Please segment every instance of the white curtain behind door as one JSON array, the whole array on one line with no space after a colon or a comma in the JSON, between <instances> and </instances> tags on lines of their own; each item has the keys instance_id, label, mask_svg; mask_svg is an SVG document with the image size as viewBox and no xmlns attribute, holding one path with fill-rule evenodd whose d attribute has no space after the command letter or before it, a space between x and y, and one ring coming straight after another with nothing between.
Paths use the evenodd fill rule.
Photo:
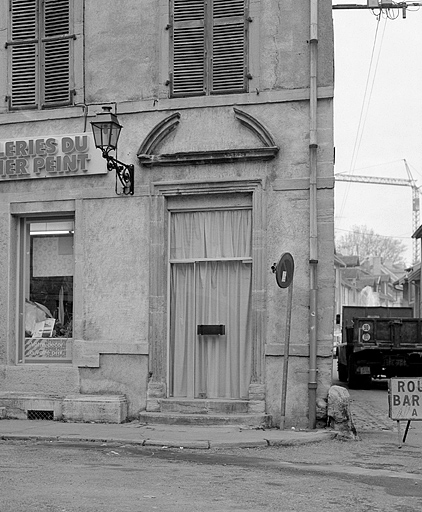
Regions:
<instances>
[{"instance_id":1,"label":"white curtain behind door","mask_svg":"<svg viewBox=\"0 0 422 512\"><path fill-rule=\"evenodd\" d=\"M226 334L223 336L198 336L197 343L196 357L195 388L198 393L204 393L209 398L225 397L230 398L247 398L250 378L250 310L251 265L235 261L233 262L202 262L197 265L196 278L196 318L198 324L224 324Z\"/></svg>"},{"instance_id":2,"label":"white curtain behind door","mask_svg":"<svg viewBox=\"0 0 422 512\"><path fill-rule=\"evenodd\" d=\"M221 211L187 212L171 214L171 239L170 258L179 260L183 259L210 258L251 257L252 218L250 210L225 210Z\"/></svg>"},{"instance_id":3,"label":"white curtain behind door","mask_svg":"<svg viewBox=\"0 0 422 512\"><path fill-rule=\"evenodd\" d=\"M170 367L170 392L172 396L184 397L192 394L197 397L204 393L209 398L247 398L251 372L251 349L250 306L252 264L239 261L197 261L206 258L251 258L251 210L228 210L224 211L173 213L171 217L171 260L178 260L171 267ZM226 329L225 336L197 336L197 324L224 324Z\"/></svg>"}]
</instances>

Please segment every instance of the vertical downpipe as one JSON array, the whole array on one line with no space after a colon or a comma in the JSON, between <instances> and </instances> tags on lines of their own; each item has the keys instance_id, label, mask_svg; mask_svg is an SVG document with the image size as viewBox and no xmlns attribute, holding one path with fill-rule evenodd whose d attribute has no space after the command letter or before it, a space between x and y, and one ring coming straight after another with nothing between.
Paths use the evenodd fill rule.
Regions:
<instances>
[{"instance_id":1,"label":"vertical downpipe","mask_svg":"<svg viewBox=\"0 0 422 512\"><path fill-rule=\"evenodd\" d=\"M314 429L316 426L316 401L317 379L317 276L318 254L317 209L317 152L318 148L317 129L317 73L318 51L318 0L310 0L310 39L309 43L310 49L310 135L309 152L310 174L310 258L309 262L310 266L310 335L309 367L308 386L309 416L309 428Z\"/></svg>"}]
</instances>

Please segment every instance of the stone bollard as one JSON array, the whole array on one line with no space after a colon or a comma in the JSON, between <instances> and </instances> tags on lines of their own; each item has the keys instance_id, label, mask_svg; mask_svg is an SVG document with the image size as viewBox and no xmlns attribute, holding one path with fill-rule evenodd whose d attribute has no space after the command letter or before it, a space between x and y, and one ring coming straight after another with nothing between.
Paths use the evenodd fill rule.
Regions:
<instances>
[{"instance_id":1,"label":"stone bollard","mask_svg":"<svg viewBox=\"0 0 422 512\"><path fill-rule=\"evenodd\" d=\"M339 437L345 439L360 440L353 422L350 407L350 395L347 389L343 387L334 385L330 387L328 395L328 409L327 413L328 417L328 426L339 433Z\"/></svg>"}]
</instances>

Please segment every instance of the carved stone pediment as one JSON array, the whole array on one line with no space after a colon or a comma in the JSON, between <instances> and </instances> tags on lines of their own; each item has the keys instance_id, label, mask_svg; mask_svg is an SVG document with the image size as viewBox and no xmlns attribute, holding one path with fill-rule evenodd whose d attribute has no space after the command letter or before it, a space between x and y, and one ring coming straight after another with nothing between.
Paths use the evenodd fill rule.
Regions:
<instances>
[{"instance_id":1,"label":"carved stone pediment","mask_svg":"<svg viewBox=\"0 0 422 512\"><path fill-rule=\"evenodd\" d=\"M199 165L206 164L226 163L240 161L272 160L277 154L280 148L275 145L274 139L266 128L253 116L235 107L233 109L236 119L244 126L253 133L256 138L263 144L257 147L243 148L215 149L199 151L186 151L171 153L155 153L157 147L176 129L180 122L180 113L176 112L166 118L156 125L149 133L141 145L137 153L138 158L141 164L147 166Z\"/></svg>"}]
</instances>

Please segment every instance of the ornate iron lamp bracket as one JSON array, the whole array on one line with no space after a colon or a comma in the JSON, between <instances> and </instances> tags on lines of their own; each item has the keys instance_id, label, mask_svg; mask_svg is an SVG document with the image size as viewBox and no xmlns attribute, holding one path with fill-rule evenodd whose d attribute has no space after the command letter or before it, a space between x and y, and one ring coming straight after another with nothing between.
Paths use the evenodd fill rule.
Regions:
<instances>
[{"instance_id":1,"label":"ornate iron lamp bracket","mask_svg":"<svg viewBox=\"0 0 422 512\"><path fill-rule=\"evenodd\" d=\"M115 190L117 195L134 195L134 164L126 164L118 160L111 156L108 152L103 150L102 153L103 158L107 160L107 168L109 172L116 171L116 181ZM117 189L118 179L123 188L122 194L119 193Z\"/></svg>"}]
</instances>

